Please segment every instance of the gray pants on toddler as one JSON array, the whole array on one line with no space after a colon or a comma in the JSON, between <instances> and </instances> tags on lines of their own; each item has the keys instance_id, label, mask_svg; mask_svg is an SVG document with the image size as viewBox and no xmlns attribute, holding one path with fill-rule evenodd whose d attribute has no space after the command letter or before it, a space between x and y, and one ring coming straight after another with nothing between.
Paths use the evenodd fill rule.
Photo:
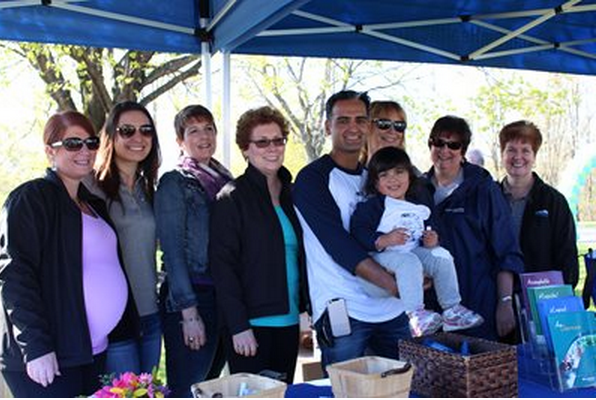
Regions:
<instances>
[{"instance_id":1,"label":"gray pants on toddler","mask_svg":"<svg viewBox=\"0 0 596 400\"><path fill-rule=\"evenodd\" d=\"M372 254L373 258L384 267L395 274L397 286L406 311L413 311L424 308L423 297L423 278L425 274L432 278L438 301L443 310L450 308L460 303L461 299L453 257L447 250L439 246L430 249L420 246L410 252L386 251ZM383 289L359 277L363 288L372 297L386 297L390 294Z\"/></svg>"}]
</instances>

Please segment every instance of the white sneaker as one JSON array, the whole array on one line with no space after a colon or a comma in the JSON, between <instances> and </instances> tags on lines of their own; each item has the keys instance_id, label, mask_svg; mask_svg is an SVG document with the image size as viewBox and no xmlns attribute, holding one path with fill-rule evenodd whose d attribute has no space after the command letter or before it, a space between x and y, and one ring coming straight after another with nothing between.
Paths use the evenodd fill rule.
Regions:
<instances>
[{"instance_id":1,"label":"white sneaker","mask_svg":"<svg viewBox=\"0 0 596 400\"><path fill-rule=\"evenodd\" d=\"M408 313L410 330L413 337L426 336L434 333L440 329L442 324L442 318L438 313L430 311L423 309L413 311Z\"/></svg>"},{"instance_id":2,"label":"white sneaker","mask_svg":"<svg viewBox=\"0 0 596 400\"><path fill-rule=\"evenodd\" d=\"M447 332L472 328L481 325L484 321L483 317L476 313L459 304L458 304L444 311L442 315L443 323L443 331Z\"/></svg>"}]
</instances>

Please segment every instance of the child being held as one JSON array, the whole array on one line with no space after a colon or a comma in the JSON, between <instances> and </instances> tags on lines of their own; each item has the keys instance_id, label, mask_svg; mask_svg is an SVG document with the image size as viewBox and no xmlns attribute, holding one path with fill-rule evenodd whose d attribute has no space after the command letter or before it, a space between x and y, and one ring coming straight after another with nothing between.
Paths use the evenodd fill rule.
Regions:
<instances>
[{"instance_id":1,"label":"child being held","mask_svg":"<svg viewBox=\"0 0 596 400\"><path fill-rule=\"evenodd\" d=\"M374 259L395 275L400 297L410 319L410 329L413 336L421 336L431 334L443 327L444 332L472 328L485 322L481 316L461 305L461 299L453 257L447 250L438 245L438 234L425 224L432 214L427 206L412 203L406 200L406 193L415 179L413 167L406 151L393 147L386 147L377 151L370 160L368 167L368 176L365 188L369 199L358 204L351 220L351 233L371 254ZM438 301L443 310L442 315L425 309L423 301L423 284L424 274L432 278ZM377 297L390 295L385 290L359 277L363 288L369 295Z\"/></svg>"}]
</instances>

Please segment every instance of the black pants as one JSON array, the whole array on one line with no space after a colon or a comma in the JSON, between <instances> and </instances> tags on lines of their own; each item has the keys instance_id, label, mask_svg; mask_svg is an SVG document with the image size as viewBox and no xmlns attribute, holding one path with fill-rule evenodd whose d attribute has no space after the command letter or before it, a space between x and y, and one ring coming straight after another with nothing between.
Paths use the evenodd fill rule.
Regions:
<instances>
[{"instance_id":1,"label":"black pants","mask_svg":"<svg viewBox=\"0 0 596 400\"><path fill-rule=\"evenodd\" d=\"M3 376L14 397L17 398L51 398L61 397L71 398L81 396L89 396L101 388L100 376L104 373L105 365L105 352L94 357L94 363L68 368L60 367L61 375L55 377L53 383L45 388L39 384L30 379L25 371L2 371Z\"/></svg>"},{"instance_id":2,"label":"black pants","mask_svg":"<svg viewBox=\"0 0 596 400\"><path fill-rule=\"evenodd\" d=\"M230 371L232 373L245 372L257 374L264 370L269 370L285 374L286 378L286 383L291 384L293 380L297 359L299 343L299 324L288 327L252 327L258 345L256 357L245 357L238 354L234 351L232 339L230 335L226 335L225 345Z\"/></svg>"}]
</instances>

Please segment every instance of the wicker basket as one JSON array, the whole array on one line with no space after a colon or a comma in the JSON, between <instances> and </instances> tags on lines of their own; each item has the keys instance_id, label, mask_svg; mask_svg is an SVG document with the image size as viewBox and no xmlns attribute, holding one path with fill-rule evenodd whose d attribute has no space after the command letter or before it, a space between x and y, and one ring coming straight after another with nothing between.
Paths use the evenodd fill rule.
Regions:
<instances>
[{"instance_id":1,"label":"wicker basket","mask_svg":"<svg viewBox=\"0 0 596 400\"><path fill-rule=\"evenodd\" d=\"M516 347L476 338L449 333L440 333L427 338L458 350L464 340L468 342L471 355L467 356L449 353L425 346L421 343L424 338L417 338L399 342L399 348L400 358L413 364L416 368L413 380L413 391L419 395L430 397L518 397L518 369Z\"/></svg>"},{"instance_id":2,"label":"wicker basket","mask_svg":"<svg viewBox=\"0 0 596 400\"><path fill-rule=\"evenodd\" d=\"M267 398L284 398L287 385L283 382L253 374L243 373L239 373L228 376L191 385L191 392L195 398L204 398L221 397L228 398L232 397ZM249 395L239 396L241 385L247 388L251 391Z\"/></svg>"},{"instance_id":3,"label":"wicker basket","mask_svg":"<svg viewBox=\"0 0 596 400\"><path fill-rule=\"evenodd\" d=\"M380 397L408 397L414 368L405 362L370 356L333 364L326 367L330 378L333 393L335 397L365 397L369 398Z\"/></svg>"}]
</instances>

